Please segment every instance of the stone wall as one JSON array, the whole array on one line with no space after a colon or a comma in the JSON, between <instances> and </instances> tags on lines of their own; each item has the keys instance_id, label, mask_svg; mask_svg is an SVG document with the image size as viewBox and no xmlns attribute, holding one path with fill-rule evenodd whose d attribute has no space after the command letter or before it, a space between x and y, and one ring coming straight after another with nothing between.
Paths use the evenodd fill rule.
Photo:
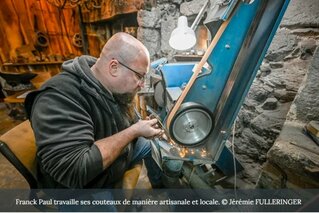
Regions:
<instances>
[{"instance_id":1,"label":"stone wall","mask_svg":"<svg viewBox=\"0 0 319 213\"><path fill-rule=\"evenodd\" d=\"M279 28L270 47L240 112L236 123L235 146L236 155L246 169L242 178L250 183L255 184L260 173L262 164L267 160L267 153L280 133L291 105L305 76L315 50L318 45L319 31L319 5L317 0L291 0L290 4ZM157 0L157 6L150 11L142 10L138 12L138 38L149 48L152 60L164 57L171 59L176 52L168 45L169 35L176 26L178 17L182 14L192 18L197 14L204 3L202 0ZM297 111L304 111L301 106ZM300 102L305 101L300 98Z\"/></svg>"},{"instance_id":2,"label":"stone wall","mask_svg":"<svg viewBox=\"0 0 319 213\"><path fill-rule=\"evenodd\" d=\"M235 146L238 157L246 169L244 176L248 178L248 181L255 183L259 175L261 165L266 159L266 154L271 147L278 136L286 119L286 116L291 104L294 99L307 71L315 50L318 45L319 29L319 13L319 3L315 0L309 0L305 1L299 0L292 0L289 5L284 17L264 60L242 108L238 116L238 121L236 124L236 137Z\"/></svg>"},{"instance_id":3,"label":"stone wall","mask_svg":"<svg viewBox=\"0 0 319 213\"><path fill-rule=\"evenodd\" d=\"M149 50L150 51L151 59L158 59L162 57L165 57L171 60L176 51L170 47L168 43L170 35L173 30L177 25L177 20L179 16L184 15L191 18L194 18L200 10L203 5L206 2L202 0L195 0L191 1L183 0L158 0L156 8L152 8L150 11L144 10L140 10L137 15L139 28L138 27L138 31L137 38L142 41Z\"/></svg>"},{"instance_id":4,"label":"stone wall","mask_svg":"<svg viewBox=\"0 0 319 213\"><path fill-rule=\"evenodd\" d=\"M266 161L267 153L280 133L288 112L308 69L309 65L312 60L314 52L319 43L318 41L319 35L319 5L317 0L291 0L285 15L256 77L238 117L238 121L236 124L236 137L235 146L238 157L246 169L244 175L250 182L255 183L260 173L261 165ZM309 109L309 98L312 91L303 94L303 98L298 98L299 108L295 110L300 117L303 111L306 114L305 109ZM304 117L310 116L309 113L318 113L319 108L318 99L313 98L310 104L314 110L307 113ZM318 88L318 81L316 85Z\"/></svg>"},{"instance_id":5,"label":"stone wall","mask_svg":"<svg viewBox=\"0 0 319 213\"><path fill-rule=\"evenodd\" d=\"M307 73L295 99L287 115L287 119L280 134L272 148L271 148L267 154L267 161L263 166L262 172L258 181L258 187L265 188L319 188L319 147L304 131L304 127L311 121L319 121L319 58L319 48L317 48L314 57Z\"/></svg>"}]
</instances>

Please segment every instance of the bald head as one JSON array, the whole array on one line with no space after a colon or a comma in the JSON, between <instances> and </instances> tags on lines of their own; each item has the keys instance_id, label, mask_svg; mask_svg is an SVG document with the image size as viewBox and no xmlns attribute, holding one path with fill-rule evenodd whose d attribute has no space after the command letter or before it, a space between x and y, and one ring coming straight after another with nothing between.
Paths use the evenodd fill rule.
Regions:
<instances>
[{"instance_id":1,"label":"bald head","mask_svg":"<svg viewBox=\"0 0 319 213\"><path fill-rule=\"evenodd\" d=\"M132 36L126 33L120 32L121 33L117 33L110 38L103 48L98 61L102 62L110 60L114 58L119 60L128 64L134 63L137 60L141 60L145 62L143 63L149 63L149 53L145 46L138 40Z\"/></svg>"},{"instance_id":2,"label":"bald head","mask_svg":"<svg viewBox=\"0 0 319 213\"><path fill-rule=\"evenodd\" d=\"M112 36L104 46L101 52L100 56L97 60L94 66L91 68L94 75L102 84L113 92L113 91L117 92L119 87L123 85L123 81L127 80L125 79L122 74L120 75L119 69L126 69L128 67L135 72L140 74L144 76L149 68L150 64L150 58L149 53L145 46L138 40L132 36L126 33L120 32ZM124 74L127 76L132 76L132 73L127 73L131 71L126 70ZM118 64L121 63L127 66L126 68Z\"/></svg>"}]
</instances>

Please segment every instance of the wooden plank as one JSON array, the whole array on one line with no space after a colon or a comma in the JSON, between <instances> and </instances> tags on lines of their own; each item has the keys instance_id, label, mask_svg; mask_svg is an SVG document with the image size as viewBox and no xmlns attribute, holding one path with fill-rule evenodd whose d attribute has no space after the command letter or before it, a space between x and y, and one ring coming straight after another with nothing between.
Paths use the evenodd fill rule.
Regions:
<instances>
[{"instance_id":1,"label":"wooden plank","mask_svg":"<svg viewBox=\"0 0 319 213\"><path fill-rule=\"evenodd\" d=\"M9 62L10 56L10 54L8 50L10 49L9 43L8 43L5 30L4 27L0 27L0 57L1 63L8 62ZM3 23L1 18L0 16L0 25L3 26L5 26L1 23ZM1 12L0 15L1 16Z\"/></svg>"},{"instance_id":2,"label":"wooden plank","mask_svg":"<svg viewBox=\"0 0 319 213\"><path fill-rule=\"evenodd\" d=\"M41 3L42 0L29 0L30 4L30 19L32 19L33 25L34 34L35 36L36 34L36 32L41 32L45 33L45 34L49 34L48 30L47 30L45 22L48 21L43 17ZM57 50L52 47L55 46L51 44L53 44L52 40L49 35L48 35L49 41L49 46L43 50L41 54L48 55L49 55L55 52L60 52L59 48L58 50ZM36 35L34 39L35 41L36 37Z\"/></svg>"},{"instance_id":3,"label":"wooden plank","mask_svg":"<svg viewBox=\"0 0 319 213\"><path fill-rule=\"evenodd\" d=\"M12 1L14 10L15 10L17 18L18 16L20 30L23 37L24 44L32 44L34 39L34 31L32 26L29 21L30 20L28 17L29 15L27 11L28 11L26 2L28 0L16 1Z\"/></svg>"},{"instance_id":4,"label":"wooden plank","mask_svg":"<svg viewBox=\"0 0 319 213\"><path fill-rule=\"evenodd\" d=\"M20 29L19 20L14 9L13 5L11 0L2 0L1 5L0 20L0 24L3 28L4 34L5 35L4 42L8 43L8 47L9 48L4 51L8 51L9 56L10 57L4 60L5 61L12 62L16 60L17 56L15 50L22 45L23 45L23 38L22 38Z\"/></svg>"},{"instance_id":5,"label":"wooden plank","mask_svg":"<svg viewBox=\"0 0 319 213\"><path fill-rule=\"evenodd\" d=\"M7 103L24 103L25 98L18 97L21 96L26 92L28 91L26 90L25 90L23 91L18 92L13 95L9 96L5 98L4 97L4 102Z\"/></svg>"},{"instance_id":6,"label":"wooden plank","mask_svg":"<svg viewBox=\"0 0 319 213\"><path fill-rule=\"evenodd\" d=\"M39 3L39 7L43 24L45 29L49 36L50 40L50 45L48 45L52 48L52 52L49 53L49 55L53 55L60 54L61 56L65 56L66 49L63 43L62 37L62 33L58 24L57 18L57 14L55 13L50 13L48 7L54 7L54 9L58 10L58 9L45 1L41 0Z\"/></svg>"},{"instance_id":7,"label":"wooden plank","mask_svg":"<svg viewBox=\"0 0 319 213\"><path fill-rule=\"evenodd\" d=\"M68 56L72 53L72 49L70 40L69 38L68 29L66 29L67 25L66 27L64 16L64 10L70 10L68 9L61 10L56 7L53 6L46 3L47 15L50 15L53 22L52 25L55 26L55 30L59 33L59 38L61 45L63 48L63 56L67 57ZM47 26L50 27L52 26Z\"/></svg>"},{"instance_id":8,"label":"wooden plank","mask_svg":"<svg viewBox=\"0 0 319 213\"><path fill-rule=\"evenodd\" d=\"M130 0L124 1L104 0L106 1L102 1L101 8L97 8L89 7L89 9L83 11L83 14L84 22L87 23L95 22L105 20L109 20L120 14L125 14L132 13L136 12L141 9L144 3L144 0ZM85 10L85 6L81 6L84 8Z\"/></svg>"},{"instance_id":9,"label":"wooden plank","mask_svg":"<svg viewBox=\"0 0 319 213\"><path fill-rule=\"evenodd\" d=\"M68 29L69 36L68 40L70 44L72 49L72 53L75 55L81 55L83 52L82 48L77 47L73 45L72 40L75 34L77 33L81 35L79 19L79 15L78 10L75 6L75 8L64 10L63 11L64 17L65 19L64 24L66 25L66 29Z\"/></svg>"}]
</instances>

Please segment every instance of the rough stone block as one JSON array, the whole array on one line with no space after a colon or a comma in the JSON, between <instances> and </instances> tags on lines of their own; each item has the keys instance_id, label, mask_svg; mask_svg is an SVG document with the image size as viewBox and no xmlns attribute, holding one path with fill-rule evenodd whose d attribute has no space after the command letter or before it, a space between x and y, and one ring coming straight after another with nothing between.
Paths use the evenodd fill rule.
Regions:
<instances>
[{"instance_id":1,"label":"rough stone block","mask_svg":"<svg viewBox=\"0 0 319 213\"><path fill-rule=\"evenodd\" d=\"M277 108L278 100L275 98L269 98L263 103L262 108L265 110L273 110Z\"/></svg>"},{"instance_id":2,"label":"rough stone block","mask_svg":"<svg viewBox=\"0 0 319 213\"><path fill-rule=\"evenodd\" d=\"M144 45L146 46L150 53L151 58L155 56L158 52L160 47L160 35L159 31L155 29L152 29L140 27L138 29L137 35L137 39L143 42Z\"/></svg>"},{"instance_id":3,"label":"rough stone block","mask_svg":"<svg viewBox=\"0 0 319 213\"><path fill-rule=\"evenodd\" d=\"M286 12L281 23L282 26L285 26L293 28L300 27L318 27L319 19L319 5L318 0L291 0Z\"/></svg>"},{"instance_id":4,"label":"rough stone block","mask_svg":"<svg viewBox=\"0 0 319 213\"><path fill-rule=\"evenodd\" d=\"M176 16L168 16L167 15L166 20L162 20L161 25L161 51L169 55L173 55L175 52L175 50L169 46L169 40L171 33L177 25L177 21L178 17Z\"/></svg>"},{"instance_id":5,"label":"rough stone block","mask_svg":"<svg viewBox=\"0 0 319 213\"><path fill-rule=\"evenodd\" d=\"M142 10L138 11L137 18L138 24L140 27L155 28L160 28L160 23L161 19L160 10L158 9L153 8L152 11Z\"/></svg>"},{"instance_id":6,"label":"rough stone block","mask_svg":"<svg viewBox=\"0 0 319 213\"><path fill-rule=\"evenodd\" d=\"M308 72L307 77L303 83L302 89L297 96L294 101L293 106L294 110L291 111L288 115L288 120L298 120L302 122L306 123L312 120L319 120L319 84L318 85L319 79L319 49L318 47L314 56Z\"/></svg>"},{"instance_id":7,"label":"rough stone block","mask_svg":"<svg viewBox=\"0 0 319 213\"><path fill-rule=\"evenodd\" d=\"M318 180L319 176L319 172L312 172L317 168L319 168L319 147L308 137L303 133L304 123L299 123L286 121L281 133L274 145L270 150L267 157L269 162L277 165L286 173L288 177L288 181L292 181L295 185L303 187L311 187L318 188L319 184Z\"/></svg>"},{"instance_id":8,"label":"rough stone block","mask_svg":"<svg viewBox=\"0 0 319 213\"><path fill-rule=\"evenodd\" d=\"M286 175L281 169L274 165L268 162L263 165L262 171L256 184L257 188L280 189L285 187Z\"/></svg>"},{"instance_id":9,"label":"rough stone block","mask_svg":"<svg viewBox=\"0 0 319 213\"><path fill-rule=\"evenodd\" d=\"M180 6L180 10L181 14L186 15L184 16L189 16L198 14L200 10L203 6L205 2L206 1L200 0L192 0L194 1L186 2L182 3Z\"/></svg>"},{"instance_id":10,"label":"rough stone block","mask_svg":"<svg viewBox=\"0 0 319 213\"><path fill-rule=\"evenodd\" d=\"M293 51L296 46L297 46L298 42L297 36L290 33L290 31L286 29L279 29L276 34L268 50L267 54L265 58L270 61L280 61L282 60Z\"/></svg>"}]
</instances>

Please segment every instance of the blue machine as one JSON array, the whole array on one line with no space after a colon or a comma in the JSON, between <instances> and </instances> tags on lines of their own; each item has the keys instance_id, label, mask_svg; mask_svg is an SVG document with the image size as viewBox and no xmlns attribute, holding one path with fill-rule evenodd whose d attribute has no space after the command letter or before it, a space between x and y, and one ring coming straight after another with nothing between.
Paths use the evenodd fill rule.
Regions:
<instances>
[{"instance_id":1,"label":"blue machine","mask_svg":"<svg viewBox=\"0 0 319 213\"><path fill-rule=\"evenodd\" d=\"M225 143L231 133L231 129L234 122L268 48L290 0L263 0L247 1L233 0L228 2L221 13L214 10L214 14L209 14L214 9L208 9L208 13L206 23L211 35L215 36L218 29L224 22L228 23L208 57L198 76L187 93L169 125L165 126L170 138L169 142L160 141L161 155L163 159L181 160L190 163L194 166L205 164L215 165L226 175L231 175L234 168L232 162L232 155L225 147ZM164 125L176 102L187 86L197 65L193 63L157 63L155 67L162 76L163 98L161 117Z\"/></svg>"}]
</instances>

